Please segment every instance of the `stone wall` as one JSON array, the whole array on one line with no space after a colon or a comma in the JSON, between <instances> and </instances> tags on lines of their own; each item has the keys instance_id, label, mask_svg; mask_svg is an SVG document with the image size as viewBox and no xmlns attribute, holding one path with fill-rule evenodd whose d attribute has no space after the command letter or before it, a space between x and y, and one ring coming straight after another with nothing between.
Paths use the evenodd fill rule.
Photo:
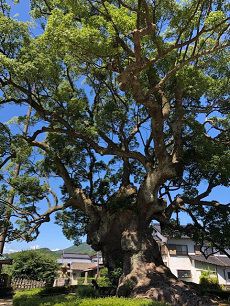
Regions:
<instances>
[{"instance_id":1,"label":"stone wall","mask_svg":"<svg viewBox=\"0 0 230 306\"><path fill-rule=\"evenodd\" d=\"M12 286L14 290L26 289L39 288L45 287L46 283L47 282L42 281L30 280L31 279L17 278L13 278L11 281L11 286Z\"/></svg>"}]
</instances>

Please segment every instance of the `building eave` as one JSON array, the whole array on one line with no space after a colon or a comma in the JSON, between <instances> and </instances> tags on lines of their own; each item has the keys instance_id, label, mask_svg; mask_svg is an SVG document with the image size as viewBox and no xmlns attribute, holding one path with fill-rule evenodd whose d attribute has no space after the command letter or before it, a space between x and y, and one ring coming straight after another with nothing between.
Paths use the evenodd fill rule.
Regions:
<instances>
[{"instance_id":1,"label":"building eave","mask_svg":"<svg viewBox=\"0 0 230 306\"><path fill-rule=\"evenodd\" d=\"M219 256L210 256L207 258L206 258L202 255L189 255L189 258L196 261L203 262L209 264L211 264L217 266L226 267L230 267L230 259L227 257L224 258Z\"/></svg>"}]
</instances>

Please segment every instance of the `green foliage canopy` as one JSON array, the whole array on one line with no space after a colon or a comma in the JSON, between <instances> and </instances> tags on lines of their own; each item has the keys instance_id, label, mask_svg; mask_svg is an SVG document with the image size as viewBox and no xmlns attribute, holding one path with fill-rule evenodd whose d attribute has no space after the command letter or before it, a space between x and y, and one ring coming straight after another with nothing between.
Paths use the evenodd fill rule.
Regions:
<instances>
[{"instance_id":1,"label":"green foliage canopy","mask_svg":"<svg viewBox=\"0 0 230 306\"><path fill-rule=\"evenodd\" d=\"M220 233L229 234L228 219L229 206L207 198L216 186L228 186L229 170L229 121L228 110L229 79L228 64L229 4L225 1L194 0L184 1L165 0L161 1L99 1L85 0L51 1L31 0L31 15L43 26L43 31L35 37L30 33L30 25L11 18L6 7L2 6L0 14L1 36L0 45L0 103L4 105L10 103L18 105L29 104L33 109L32 128L27 138L14 134L11 142L2 147L2 152L11 152L11 163L18 159L24 164L23 176L2 185L2 195L9 190L9 184L13 185L17 193L18 204L15 210L20 218L16 232L28 240L33 232L37 234L41 224L50 220L51 213L59 211L58 222L64 225L64 231L71 239L87 231L85 225L102 211L123 211L129 208L139 214L146 223L156 220L166 227L179 229L200 242L205 238L217 248L229 247L229 239L218 240L218 224L224 225ZM185 212L191 219L191 225L185 229L177 222L170 222L171 218ZM62 179L62 198L51 191L50 180L54 177ZM1 174L5 182L12 164L4 164L4 153L0 157L4 167ZM207 187L204 192L199 192L201 183ZM46 199L48 206L47 211L43 204ZM4 131L1 137L8 137Z\"/></svg>"},{"instance_id":2,"label":"green foliage canopy","mask_svg":"<svg viewBox=\"0 0 230 306\"><path fill-rule=\"evenodd\" d=\"M13 260L13 265L6 268L8 269L4 272L8 272L12 277L19 278L23 278L40 281L44 281L51 284L57 274L58 266L56 259L56 257L44 252L36 250L30 250L28 251L22 251L15 254L11 256Z\"/></svg>"}]
</instances>

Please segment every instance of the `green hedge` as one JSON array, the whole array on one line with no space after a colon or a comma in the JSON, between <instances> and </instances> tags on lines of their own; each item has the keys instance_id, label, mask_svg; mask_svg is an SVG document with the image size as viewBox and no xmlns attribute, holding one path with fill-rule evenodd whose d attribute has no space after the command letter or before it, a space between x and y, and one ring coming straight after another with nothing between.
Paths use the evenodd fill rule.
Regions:
<instances>
[{"instance_id":1,"label":"green hedge","mask_svg":"<svg viewBox=\"0 0 230 306\"><path fill-rule=\"evenodd\" d=\"M49 306L53 305L64 306L69 306L73 305L74 306L78 306L79 304L79 299L74 295L69 294L67 295L57 295L55 296L51 294L50 296L43 296L43 289L33 289L31 290L21 291L17 291L13 298L13 306Z\"/></svg>"},{"instance_id":2,"label":"green hedge","mask_svg":"<svg viewBox=\"0 0 230 306\"><path fill-rule=\"evenodd\" d=\"M216 297L218 297L223 300L230 301L230 292L229 290L225 290L219 289L220 290L212 289L206 289L204 293L204 294Z\"/></svg>"},{"instance_id":3,"label":"green hedge","mask_svg":"<svg viewBox=\"0 0 230 306\"><path fill-rule=\"evenodd\" d=\"M31 289L33 290L21 291L17 291L13 299L13 305L16 306L161 306L165 304L150 301L145 299L131 299L111 297L109 298L85 298L81 297L88 292L86 290L83 295L80 289L76 294L59 295L55 296L42 296L42 289Z\"/></svg>"},{"instance_id":4,"label":"green hedge","mask_svg":"<svg viewBox=\"0 0 230 306\"><path fill-rule=\"evenodd\" d=\"M221 288L218 282L218 279L216 275L215 275L210 271L202 271L201 273L200 280L200 284L203 289L220 290Z\"/></svg>"},{"instance_id":5,"label":"green hedge","mask_svg":"<svg viewBox=\"0 0 230 306\"><path fill-rule=\"evenodd\" d=\"M85 280L85 277L80 277L76 280L78 281L78 285L83 285ZM87 281L90 286L92 280L94 279L95 281L95 277L89 277L88 276Z\"/></svg>"},{"instance_id":6,"label":"green hedge","mask_svg":"<svg viewBox=\"0 0 230 306\"><path fill-rule=\"evenodd\" d=\"M160 306L164 305L164 304L147 300L141 299L135 299L123 298L112 297L108 298L104 298L90 299L85 299L80 301L78 305L81 306Z\"/></svg>"}]
</instances>

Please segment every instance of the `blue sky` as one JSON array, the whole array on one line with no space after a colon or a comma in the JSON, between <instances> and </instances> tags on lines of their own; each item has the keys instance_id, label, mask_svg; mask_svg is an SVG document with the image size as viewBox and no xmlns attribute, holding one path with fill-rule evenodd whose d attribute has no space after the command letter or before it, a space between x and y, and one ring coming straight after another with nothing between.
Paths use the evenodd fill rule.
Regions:
<instances>
[{"instance_id":1,"label":"blue sky","mask_svg":"<svg viewBox=\"0 0 230 306\"><path fill-rule=\"evenodd\" d=\"M12 252L17 250L38 248L43 247L47 247L53 250L66 248L72 245L73 243L67 240L63 234L60 226L54 224L54 216L53 216L50 223L46 223L42 225L40 235L35 241L28 243L20 241L15 241L11 243L6 245L5 252ZM25 115L26 111L26 107L16 107L15 105L11 105L0 109L0 114L1 122L7 122L11 118L15 116Z\"/></svg>"},{"instance_id":2,"label":"blue sky","mask_svg":"<svg viewBox=\"0 0 230 306\"><path fill-rule=\"evenodd\" d=\"M16 19L23 21L28 21L32 20L29 14L29 6L30 8L29 2L31 1L25 0L20 0L18 4L14 4L14 1L10 0L8 0L7 3L9 3L11 6L11 15Z\"/></svg>"},{"instance_id":3,"label":"blue sky","mask_svg":"<svg viewBox=\"0 0 230 306\"><path fill-rule=\"evenodd\" d=\"M54 224L54 218L52 218L51 222L42 225L39 237L34 241L29 243L16 241L6 245L5 252L26 249L43 247L47 247L53 250L65 248L73 244L72 242L67 240L62 233L62 229L58 226ZM13 1L8 1L12 6L12 16L19 20L25 21L32 20L29 14L29 1L25 0L21 0L19 4L15 5L14 6ZM25 115L25 108L16 107L12 105L11 106L0 109L0 116L2 123L7 121L14 116L21 115ZM217 187L207 199L213 200L214 199L219 201L226 204L229 200L227 189L222 187ZM34 26L32 30L33 34L38 34L39 30ZM201 184L201 192L205 186ZM186 223L186 217L181 223Z\"/></svg>"},{"instance_id":4,"label":"blue sky","mask_svg":"<svg viewBox=\"0 0 230 306\"><path fill-rule=\"evenodd\" d=\"M72 245L73 243L65 238L65 236L63 235L61 227L55 224L54 223L54 217L52 217L51 222L42 225L39 237L35 241L28 243L20 241L15 241L11 243L6 245L5 252L10 252L18 250L26 249L30 249L43 247L47 247L53 250L66 248ZM13 1L8 1L8 3L12 5L11 15L14 16L15 19L23 21L32 21L32 20L29 14L29 1L25 0L21 0L19 4L14 5ZM0 116L2 123L7 121L14 116L25 115L26 110L23 107L21 108L12 105L8 107L0 110ZM32 29L33 33L37 34L37 30L34 25Z\"/></svg>"}]
</instances>

